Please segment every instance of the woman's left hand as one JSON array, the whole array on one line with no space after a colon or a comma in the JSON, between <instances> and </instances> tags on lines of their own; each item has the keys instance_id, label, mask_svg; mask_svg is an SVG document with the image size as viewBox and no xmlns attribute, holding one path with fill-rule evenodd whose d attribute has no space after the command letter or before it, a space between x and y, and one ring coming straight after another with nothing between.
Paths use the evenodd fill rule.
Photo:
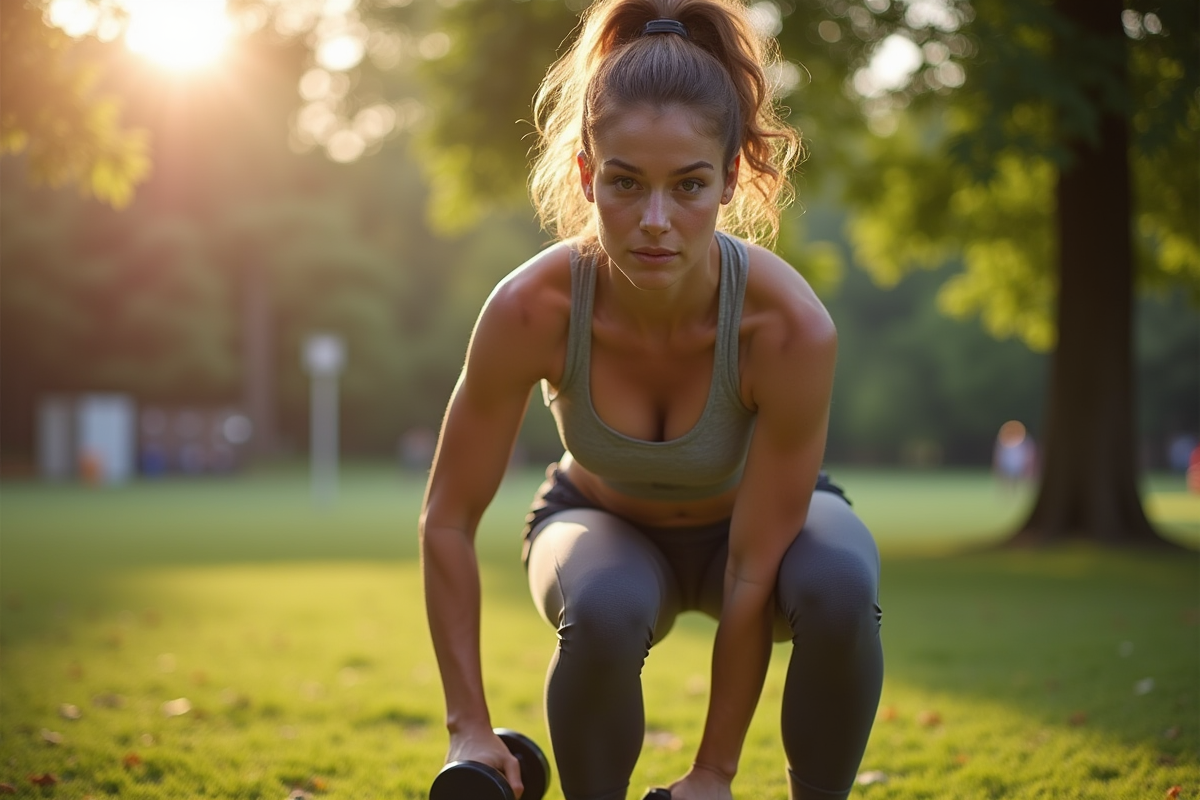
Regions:
<instances>
[{"instance_id":1,"label":"woman's left hand","mask_svg":"<svg viewBox=\"0 0 1200 800\"><path fill-rule=\"evenodd\" d=\"M732 800L731 779L714 770L702 767L693 766L691 770L681 779L670 786L671 800Z\"/></svg>"}]
</instances>

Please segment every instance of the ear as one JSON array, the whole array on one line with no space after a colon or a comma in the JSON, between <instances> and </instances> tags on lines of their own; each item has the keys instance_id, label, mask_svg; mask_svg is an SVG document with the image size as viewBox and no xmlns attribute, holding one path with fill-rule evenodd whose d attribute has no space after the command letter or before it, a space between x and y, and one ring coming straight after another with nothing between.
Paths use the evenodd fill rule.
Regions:
<instances>
[{"instance_id":1,"label":"ear","mask_svg":"<svg viewBox=\"0 0 1200 800\"><path fill-rule=\"evenodd\" d=\"M594 177L587 154L582 150L576 155L576 161L579 169L581 186L584 196L588 202L595 202L593 184Z\"/></svg>"},{"instance_id":2,"label":"ear","mask_svg":"<svg viewBox=\"0 0 1200 800\"><path fill-rule=\"evenodd\" d=\"M724 187L721 198L722 205L729 204L732 200L737 187L741 157L739 153L734 159L726 174Z\"/></svg>"}]
</instances>

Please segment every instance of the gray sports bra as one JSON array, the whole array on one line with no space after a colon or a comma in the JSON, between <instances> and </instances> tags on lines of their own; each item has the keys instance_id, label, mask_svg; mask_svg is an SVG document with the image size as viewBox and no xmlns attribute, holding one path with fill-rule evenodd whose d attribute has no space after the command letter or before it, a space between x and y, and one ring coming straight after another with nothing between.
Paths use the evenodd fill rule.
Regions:
<instances>
[{"instance_id":1,"label":"gray sports bra","mask_svg":"<svg viewBox=\"0 0 1200 800\"><path fill-rule=\"evenodd\" d=\"M571 260L572 305L564 373L556 393L543 381L543 396L556 421L562 444L577 462L618 491L637 498L668 501L687 501L719 495L739 485L754 424L754 413L743 405L739 391L739 329L748 268L748 253L745 243L718 232L720 259L719 304L713 375L705 407L696 425L681 437L661 442L636 439L614 430L598 417L591 402L590 373L591 326L597 266L596 259L573 252Z\"/></svg>"}]
</instances>

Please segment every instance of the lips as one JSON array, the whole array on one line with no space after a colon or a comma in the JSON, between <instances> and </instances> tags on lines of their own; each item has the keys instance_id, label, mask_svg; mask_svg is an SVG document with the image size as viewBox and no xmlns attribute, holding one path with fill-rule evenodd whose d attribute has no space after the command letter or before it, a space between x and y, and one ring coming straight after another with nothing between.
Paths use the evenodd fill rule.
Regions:
<instances>
[{"instance_id":1,"label":"lips","mask_svg":"<svg viewBox=\"0 0 1200 800\"><path fill-rule=\"evenodd\" d=\"M650 247L646 247L633 250L634 256L644 261L652 263L660 263L669 260L677 255L677 251L664 248Z\"/></svg>"}]
</instances>

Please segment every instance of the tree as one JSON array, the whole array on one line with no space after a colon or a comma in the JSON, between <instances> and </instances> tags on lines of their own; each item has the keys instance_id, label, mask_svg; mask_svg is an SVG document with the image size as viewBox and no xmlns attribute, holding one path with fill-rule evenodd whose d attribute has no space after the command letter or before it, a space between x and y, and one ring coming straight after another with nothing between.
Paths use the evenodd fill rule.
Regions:
<instances>
[{"instance_id":1,"label":"tree","mask_svg":"<svg viewBox=\"0 0 1200 800\"><path fill-rule=\"evenodd\" d=\"M1035 510L1012 541L1037 544L1073 537L1124 545L1162 543L1147 521L1137 493L1133 439L1132 309L1135 285L1183 285L1200 298L1195 136L1200 126L1200 101L1194 91L1200 55L1196 5L1188 0L973 0L800 0L753 6L793 63L778 73L800 126L808 136L817 169L838 169L855 212L851 232L856 258L884 285L915 268L934 268L961 258L962 270L948 278L938 297L944 312L978 317L993 336L1017 336L1036 349L1053 349L1044 443L1045 469ZM439 120L435 145L448 153L472 147L476 161L509 153L519 134L510 121L528 117L528 102L501 111L474 100L514 94L509 75L529 76L528 59L545 60L543 47L501 54L505 34L477 32L462 21L504 6L510 15L519 8L500 0L464 0L447 19L456 50L487 66L504 54L506 70L459 68L430 75L436 87L454 86L457 116ZM509 189L523 187L521 162L510 158ZM443 177L473 185L466 168ZM555 0L528 0L542 15Z\"/></svg>"},{"instance_id":2,"label":"tree","mask_svg":"<svg viewBox=\"0 0 1200 800\"><path fill-rule=\"evenodd\" d=\"M910 103L918 120L936 110L941 117L921 130L890 137L899 152L887 153L875 146L851 192L864 212L854 226L854 238L866 266L885 282L916 266L934 266L961 252L966 267L941 290L943 308L959 315L978 313L994 334L1019 336L1035 347L1053 347L1041 483L1033 512L1010 541L1026 545L1079 537L1116 544L1161 544L1143 512L1137 490L1134 434L1132 330L1135 277L1135 222L1141 239L1143 284L1181 283L1200 295L1200 254L1194 222L1197 210L1195 133L1200 116L1196 95L1197 23L1194 3L1163 3L1152 9L1123 8L1120 1L992 2L945 4L964 24L941 25L942 31L974 30L977 56L964 62L968 80L952 92L938 78L939 34L914 25L911 2L884 16L880 34L923 44L921 68L901 92L876 93L887 108ZM1135 196L1135 184L1157 189ZM887 2L867 4L886 12Z\"/></svg>"},{"instance_id":3,"label":"tree","mask_svg":"<svg viewBox=\"0 0 1200 800\"><path fill-rule=\"evenodd\" d=\"M27 157L29 178L55 187L73 183L82 193L121 208L129 203L135 186L149 175L150 166L146 131L121 126L121 100L98 90L101 62L94 51L104 45L94 40L77 40L44 20L43 4L26 0L2 0L0 10L0 155L22 153Z\"/></svg>"}]
</instances>

